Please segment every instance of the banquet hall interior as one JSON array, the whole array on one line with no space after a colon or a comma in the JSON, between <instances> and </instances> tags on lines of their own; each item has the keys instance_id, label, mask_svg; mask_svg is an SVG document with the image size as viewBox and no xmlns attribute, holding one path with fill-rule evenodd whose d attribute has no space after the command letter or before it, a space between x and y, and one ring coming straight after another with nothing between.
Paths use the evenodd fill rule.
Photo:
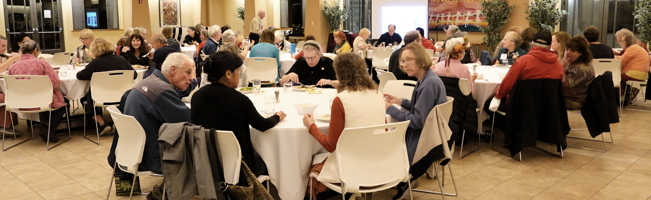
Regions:
<instances>
[{"instance_id":1,"label":"banquet hall interior","mask_svg":"<svg viewBox=\"0 0 651 200\"><path fill-rule=\"evenodd\" d=\"M320 192L316 199L627 199L651 200L651 95L647 89L651 54L651 15L632 15L645 2L650 5L651 0L615 1L592 1L592 0L490 0L512 7L490 41L482 30L490 26L487 17L500 14L482 9L482 0L439 1L438 0L0 0L0 44L7 44L0 62L17 62L0 68L2 108L7 107L0 155L0 199L130 199L131 180L115 186L127 171L114 168L118 136L131 129L144 137L148 124L127 111L134 108L113 107L136 98L133 91L146 93L149 79L160 78L176 97L184 112L167 114L185 116L188 127L199 124L194 113L202 110L197 100L224 80L212 76L218 70L207 68L223 59L221 52L231 45L245 68L221 73L229 77L238 74L239 85L234 87L251 105L256 119L277 120L267 129L253 123L245 132L250 135L238 136L235 129L239 180L257 174L247 151L258 158L265 169L259 189L274 199L310 199L311 182L320 181L328 166L343 174L343 152L356 152L350 148L377 147L364 141L330 143L338 148L331 151L322 139L336 127L341 135L357 133L340 123L356 123L352 118L332 119L339 107L348 116L349 102L359 102L359 106L373 106L371 101L345 99L351 88L337 89L339 84L354 84L333 73L345 70L336 64L345 63L347 54L364 63L364 79L372 82L372 87L383 94L386 114L379 117L392 126L412 115L410 126L400 134L410 134L417 129L421 140L427 133L437 141L418 143L422 160L436 153L443 155L421 169L421 177L411 177L416 162L409 141L393 141L398 159L387 162L407 173L392 179L387 188L378 191L341 194L341 183ZM48 137L48 123L39 119L39 114L11 107L10 95L27 95L9 89L20 75L18 65L27 58L53 68L44 70L57 78L53 97L62 96L69 112ZM539 58L531 55L512 54L521 43L529 48L524 51L553 55L552 63L564 72L557 88L551 88L562 95L556 103L513 103L518 87L510 88L500 103L513 107L496 111L503 81L536 66L526 61ZM115 102L89 109L90 91L118 90L120 83L104 81L104 88L95 85L92 79L80 80L79 72L98 64L89 60L115 55L116 62L107 62L106 66L129 62L125 71L127 89L111 97ZM566 109L568 71L575 65L573 53L590 54L584 66L591 70L589 80L601 80L597 84L586 83L583 90L583 108ZM194 74L186 91L167 80L172 72L165 59L156 59L158 54L175 44ZM175 179L163 177L174 171L139 175L133 199L148 199ZM445 103L428 102L427 111L405 102L416 102L423 78L436 77ZM371 164L393 155L355 155L347 161L364 162L370 182L365 189L386 186L372 183L390 172L381 170L388 167ZM540 12L562 11L547 31L530 19L528 4L539 1L553 6ZM414 72L404 68L413 62L424 64L417 58L404 59L406 52L422 51L432 63L421 70L424 77L411 76ZM144 141L125 156L137 157L142 166L149 155ZM101 41L109 42L108 55L84 57L89 52L97 52ZM469 77L449 77L451 64L458 63ZM603 44L611 58L598 57L591 44ZM316 70L332 71L331 76L307 83ZM558 118L563 128L558 134L546 122ZM334 20L324 15L338 14L327 6L343 11L346 17ZM155 106L152 99L149 109L174 110L173 106ZM12 58L20 49L34 50L34 53L22 53L20 60ZM555 115L526 116L561 108ZM253 173L239 172L239 163L246 163ZM638 64L635 69L641 73L627 73L626 65ZM200 188L191 199L206 199ZM596 30L596 41L592 41L587 30ZM153 139L167 153L165 141ZM553 143L540 138L560 135ZM138 122L129 127L116 119ZM642 61L631 55L639 47ZM533 142L508 142L533 137ZM263 47L275 47L271 57ZM594 84L602 98L592 93ZM216 49L206 50L206 45L214 44ZM170 199L181 196L169 191ZM520 89L519 92L548 93ZM414 121L421 120L418 128L413 128ZM459 44L447 49L445 43ZM184 184L170 186L175 191ZM317 57L318 67L310 62ZM567 38L560 43L562 32ZM335 160L335 165L328 165L328 161ZM391 101L395 96L404 100Z\"/></svg>"}]
</instances>

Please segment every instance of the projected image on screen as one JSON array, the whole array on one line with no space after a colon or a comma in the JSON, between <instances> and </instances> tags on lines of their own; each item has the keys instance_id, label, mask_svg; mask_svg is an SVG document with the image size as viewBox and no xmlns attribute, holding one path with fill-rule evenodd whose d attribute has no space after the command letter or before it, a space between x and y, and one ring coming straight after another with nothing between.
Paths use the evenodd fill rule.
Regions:
<instances>
[{"instance_id":1,"label":"projected image on screen","mask_svg":"<svg viewBox=\"0 0 651 200\"><path fill-rule=\"evenodd\" d=\"M90 11L92 12L86 12L86 23L87 27L97 28L98 26L98 17L97 12L94 12Z\"/></svg>"},{"instance_id":2,"label":"projected image on screen","mask_svg":"<svg viewBox=\"0 0 651 200\"><path fill-rule=\"evenodd\" d=\"M396 25L396 33L400 34L403 38L407 31L415 30L419 27L423 28L427 30L428 23L427 8L426 6L385 6L381 8L381 13L382 17L381 22L381 28L382 30L380 34L384 33L388 31L388 25L392 24ZM427 35L427 32L424 33Z\"/></svg>"}]
</instances>

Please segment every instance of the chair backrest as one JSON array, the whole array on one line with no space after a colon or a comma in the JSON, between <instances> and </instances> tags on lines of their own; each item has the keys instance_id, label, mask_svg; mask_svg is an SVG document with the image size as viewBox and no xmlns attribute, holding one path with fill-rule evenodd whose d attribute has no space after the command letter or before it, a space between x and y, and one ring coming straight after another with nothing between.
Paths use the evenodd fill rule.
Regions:
<instances>
[{"instance_id":1,"label":"chair backrest","mask_svg":"<svg viewBox=\"0 0 651 200\"><path fill-rule=\"evenodd\" d=\"M95 102L95 106L104 106L119 103L122 96L126 91L133 88L133 82L134 70L112 70L114 71L97 72L93 73L90 81L90 85L92 97Z\"/></svg>"},{"instance_id":2,"label":"chair backrest","mask_svg":"<svg viewBox=\"0 0 651 200\"><path fill-rule=\"evenodd\" d=\"M250 57L245 60L247 69L246 71L248 80L259 79L262 81L269 81L275 83L278 76L278 65L275 58L255 57Z\"/></svg>"},{"instance_id":3,"label":"chair backrest","mask_svg":"<svg viewBox=\"0 0 651 200\"><path fill-rule=\"evenodd\" d=\"M50 105L53 100L53 86L51 81L48 76L36 75L9 75L4 77L5 83L5 92L4 90L6 107L7 111L34 112L42 112L50 109Z\"/></svg>"},{"instance_id":4,"label":"chair backrest","mask_svg":"<svg viewBox=\"0 0 651 200\"><path fill-rule=\"evenodd\" d=\"M393 51L391 48L375 48L373 49L372 66L374 67L383 69L387 69L388 67L386 63L384 61L385 58L390 58Z\"/></svg>"},{"instance_id":5,"label":"chair backrest","mask_svg":"<svg viewBox=\"0 0 651 200\"><path fill-rule=\"evenodd\" d=\"M468 79L463 78L459 78L459 87L462 93L467 96L468 95L471 93L470 83L469 83Z\"/></svg>"},{"instance_id":6,"label":"chair backrest","mask_svg":"<svg viewBox=\"0 0 651 200\"><path fill-rule=\"evenodd\" d=\"M434 57L434 50L430 49L425 49L428 54L431 58Z\"/></svg>"},{"instance_id":7,"label":"chair backrest","mask_svg":"<svg viewBox=\"0 0 651 200\"><path fill-rule=\"evenodd\" d=\"M404 121L395 123L355 128L348 128L344 129L337 143L337 149L334 153L337 160L337 170L340 181L346 189L346 192L357 193L361 187L368 186L376 186L391 183L403 182L409 180L409 163L406 149L405 134L410 121Z\"/></svg>"},{"instance_id":8,"label":"chair backrest","mask_svg":"<svg viewBox=\"0 0 651 200\"><path fill-rule=\"evenodd\" d=\"M383 89L388 81L393 80L398 80L392 72L389 72L376 68L378 79L379 77L380 82L379 87L379 91L383 91Z\"/></svg>"},{"instance_id":9,"label":"chair backrest","mask_svg":"<svg viewBox=\"0 0 651 200\"><path fill-rule=\"evenodd\" d=\"M417 82L412 80L388 80L381 91L385 94L390 94L400 98L411 100L412 94Z\"/></svg>"},{"instance_id":10,"label":"chair backrest","mask_svg":"<svg viewBox=\"0 0 651 200\"><path fill-rule=\"evenodd\" d=\"M594 69L595 77L602 74L607 71L611 71L613 75L613 83L615 87L619 87L621 80L621 60L617 59L594 59L592 63Z\"/></svg>"},{"instance_id":11,"label":"chair backrest","mask_svg":"<svg viewBox=\"0 0 651 200\"><path fill-rule=\"evenodd\" d=\"M226 183L233 184L237 184L239 180L240 171L242 156L241 152L241 148L237 139L232 131L223 131L217 130L216 132L219 142L220 159L223 167L224 175L224 179Z\"/></svg>"},{"instance_id":12,"label":"chair backrest","mask_svg":"<svg viewBox=\"0 0 651 200\"><path fill-rule=\"evenodd\" d=\"M64 65L69 63L73 54L74 53L66 52L61 52L59 53L55 53L53 56L51 65Z\"/></svg>"},{"instance_id":13,"label":"chair backrest","mask_svg":"<svg viewBox=\"0 0 651 200\"><path fill-rule=\"evenodd\" d=\"M444 129L450 129L448 124L450 123L452 112L453 114L453 106L454 98L449 96L446 97L446 102L435 106L428 114L426 119L424 123L424 127L421 134L437 134L430 138L441 138L440 144L435 142L431 140L423 144L419 143L416 152L429 152L430 149L434 148L439 145L442 145L445 156L444 158L450 158L454 150L454 145L449 146L447 142L451 139L452 134L452 130L445 135L446 131L441 130ZM424 154L420 155L416 154L414 158L412 163L416 163L421 159ZM425 150L418 151L422 148L427 149ZM438 117L439 114L442 118L442 119ZM437 125L431 123L439 123ZM443 122L439 121L442 120ZM432 128L437 127L439 128Z\"/></svg>"},{"instance_id":14,"label":"chair backrest","mask_svg":"<svg viewBox=\"0 0 651 200\"><path fill-rule=\"evenodd\" d=\"M296 45L296 51L299 52L302 50L305 43L305 41L298 41Z\"/></svg>"},{"instance_id":15,"label":"chair backrest","mask_svg":"<svg viewBox=\"0 0 651 200\"><path fill-rule=\"evenodd\" d=\"M114 122L117 129L120 134L115 151L117 167L123 171L134 174L138 169L138 165L141 163L146 140L146 133L138 121L132 116L122 114L115 105L114 105L107 108Z\"/></svg>"}]
</instances>

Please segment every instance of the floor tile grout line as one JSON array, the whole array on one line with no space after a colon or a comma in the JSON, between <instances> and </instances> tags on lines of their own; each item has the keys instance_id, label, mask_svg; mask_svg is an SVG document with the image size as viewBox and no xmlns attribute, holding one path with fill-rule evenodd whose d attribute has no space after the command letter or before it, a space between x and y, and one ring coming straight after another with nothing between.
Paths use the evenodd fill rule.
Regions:
<instances>
[{"instance_id":1,"label":"floor tile grout line","mask_svg":"<svg viewBox=\"0 0 651 200\"><path fill-rule=\"evenodd\" d=\"M635 161L630 164L627 168L623 170L616 176L612 179L605 185L594 194L589 198L592 198L593 197L607 186L618 177L620 176L627 170L632 166L638 161L643 157L641 157L639 158Z\"/></svg>"}]
</instances>

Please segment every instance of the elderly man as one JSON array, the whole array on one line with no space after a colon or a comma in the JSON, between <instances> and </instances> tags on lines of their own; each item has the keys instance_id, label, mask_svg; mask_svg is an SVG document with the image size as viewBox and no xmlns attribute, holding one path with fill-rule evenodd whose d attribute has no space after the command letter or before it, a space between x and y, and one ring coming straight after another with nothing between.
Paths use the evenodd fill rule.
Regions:
<instances>
[{"instance_id":1,"label":"elderly man","mask_svg":"<svg viewBox=\"0 0 651 200\"><path fill-rule=\"evenodd\" d=\"M262 22L261 20L265 18L266 14L267 13L263 10L259 10L256 17L251 21L249 37L250 40L254 42L253 44L255 44L259 43L259 39L262 32L262 31L266 29L263 27Z\"/></svg>"},{"instance_id":2,"label":"elderly man","mask_svg":"<svg viewBox=\"0 0 651 200\"><path fill-rule=\"evenodd\" d=\"M424 29L420 27L416 28L416 30L420 33L421 37L421 44L427 49L437 50L436 49L436 48L432 42L428 39L425 37L424 33ZM406 40L406 37L405 35L405 39ZM405 41L405 43L407 42Z\"/></svg>"},{"instance_id":3,"label":"elderly man","mask_svg":"<svg viewBox=\"0 0 651 200\"><path fill-rule=\"evenodd\" d=\"M152 67L149 68L144 77L145 78L152 74L154 69L160 70L163 63L166 59L169 54L176 52L180 52L180 50L173 47L169 46L167 38L161 34L154 34L149 40L152 47L155 50L152 54L151 51L148 55L153 62Z\"/></svg>"},{"instance_id":4,"label":"elderly man","mask_svg":"<svg viewBox=\"0 0 651 200\"><path fill-rule=\"evenodd\" d=\"M190 121L190 110L181 99L180 91L190 90L194 84L192 84L196 75L194 69L194 62L192 58L182 53L172 53L167 57L162 66L162 71L154 70L153 74L136 85L128 94L124 103L124 114L132 116L136 118L145 131L146 135L146 141L143 158L140 167L157 173L162 173L158 142L158 130L163 123L173 123Z\"/></svg>"},{"instance_id":5,"label":"elderly man","mask_svg":"<svg viewBox=\"0 0 651 200\"><path fill-rule=\"evenodd\" d=\"M422 38L419 32L415 30L413 30L406 33L404 42L406 43L398 50L395 50L390 57L389 60L388 70L393 73L398 80L418 80L414 77L409 77L405 72L400 69L400 61L399 63L401 50L405 46L409 44L414 42L421 43Z\"/></svg>"},{"instance_id":6,"label":"elderly man","mask_svg":"<svg viewBox=\"0 0 651 200\"><path fill-rule=\"evenodd\" d=\"M396 46L402 42L402 38L399 34L395 33L396 26L392 24L391 23L388 27L388 32L385 33L381 35L377 42L378 47L379 46L382 46L391 44L395 43Z\"/></svg>"},{"instance_id":7,"label":"elderly man","mask_svg":"<svg viewBox=\"0 0 651 200\"><path fill-rule=\"evenodd\" d=\"M202 50L202 52L206 55L210 55L218 51L220 45L218 41L220 41L222 34L220 26L216 25L214 25L210 27L208 31L209 37L206 41Z\"/></svg>"},{"instance_id":8,"label":"elderly man","mask_svg":"<svg viewBox=\"0 0 651 200\"><path fill-rule=\"evenodd\" d=\"M304 56L295 62L291 69L280 79L281 84L290 82L299 83L306 85L314 85L328 87L335 87L339 86L333 66L333 60L329 58L322 56L319 45L314 42L306 42L303 48Z\"/></svg>"}]
</instances>

